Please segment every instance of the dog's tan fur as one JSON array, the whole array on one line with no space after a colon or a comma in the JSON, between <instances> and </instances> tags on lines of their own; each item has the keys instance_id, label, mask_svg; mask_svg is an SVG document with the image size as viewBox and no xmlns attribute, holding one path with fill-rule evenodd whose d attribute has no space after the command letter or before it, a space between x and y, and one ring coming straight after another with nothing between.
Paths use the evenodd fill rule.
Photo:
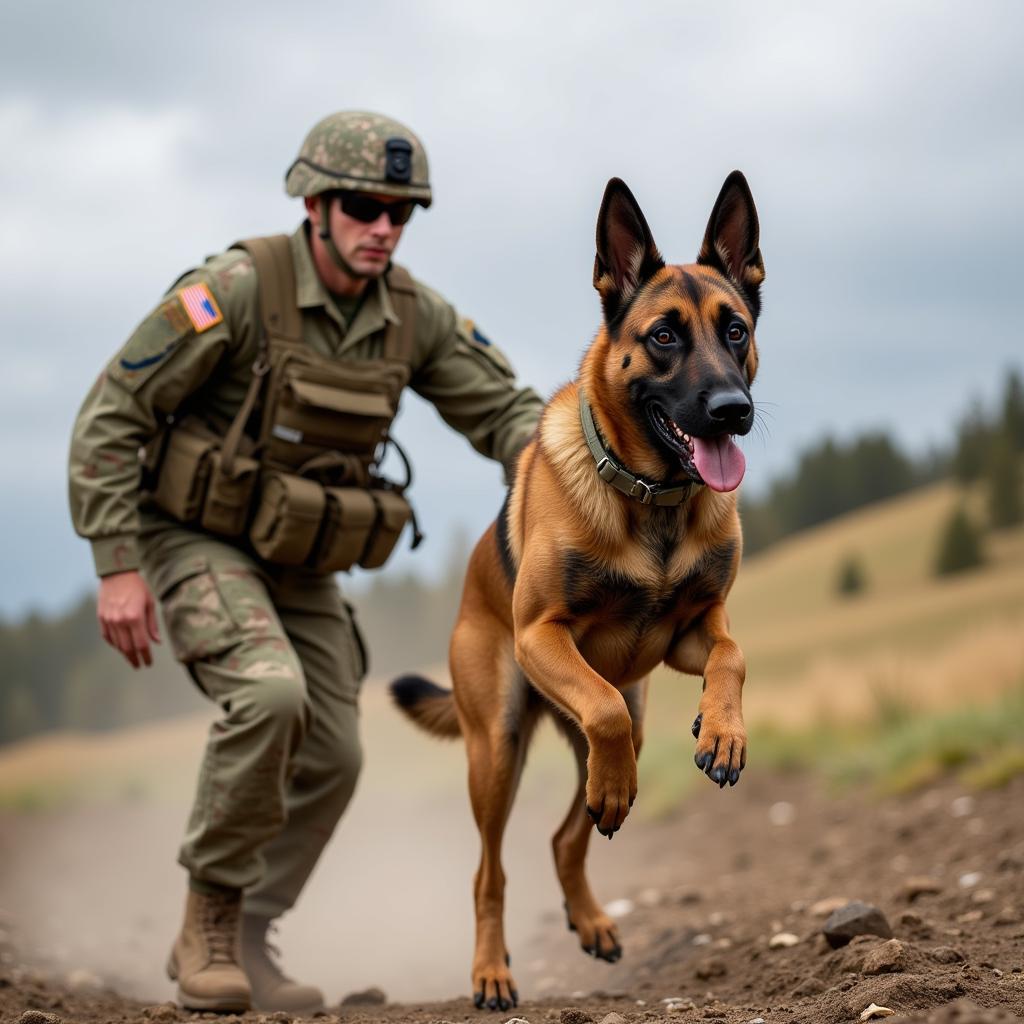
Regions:
<instances>
[{"instance_id":1,"label":"dog's tan fur","mask_svg":"<svg viewBox=\"0 0 1024 1024\"><path fill-rule=\"evenodd\" d=\"M517 1001L503 933L504 876L499 859L502 836L533 730L541 714L553 709L577 756L580 786L552 843L570 926L591 954L613 961L621 953L616 925L601 909L584 876L584 860L592 824L610 838L622 825L637 793L636 771L649 675L660 664L704 678L695 758L715 781L735 783L745 762L746 740L740 704L745 668L742 652L730 636L724 602L740 564L741 537L735 492L721 493L699 486L678 506L645 505L614 489L598 476L581 427L578 390L582 385L601 435L622 464L646 479L681 483L679 463L654 444L632 397L637 383L653 380L686 390L737 375L749 386L758 365L753 335L763 274L753 207L745 181L734 171L715 206L698 264L664 267L633 198L621 183L610 182L599 222L595 283L605 305L606 322L584 356L578 380L563 387L547 405L538 433L522 453L505 509L484 534L471 557L449 656L455 696L414 678L395 682L398 702L419 724L438 735L463 735L468 750L470 798L483 843L475 885L477 936L472 975L477 1004L506 1009ZM670 314L693 342L683 359L681 346L668 371L650 332ZM742 359L722 339L723 310L750 331Z\"/></svg>"}]
</instances>

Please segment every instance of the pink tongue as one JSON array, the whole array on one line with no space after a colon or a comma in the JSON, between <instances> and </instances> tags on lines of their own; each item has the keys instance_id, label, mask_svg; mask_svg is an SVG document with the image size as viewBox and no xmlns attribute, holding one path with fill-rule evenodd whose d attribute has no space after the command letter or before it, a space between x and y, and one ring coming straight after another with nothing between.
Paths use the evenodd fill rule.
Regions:
<instances>
[{"instance_id":1,"label":"pink tongue","mask_svg":"<svg viewBox=\"0 0 1024 1024\"><path fill-rule=\"evenodd\" d=\"M705 483L715 491L724 492L732 491L741 483L745 470L745 458L742 452L727 434L715 438L707 439L693 437L694 451L694 463Z\"/></svg>"}]
</instances>

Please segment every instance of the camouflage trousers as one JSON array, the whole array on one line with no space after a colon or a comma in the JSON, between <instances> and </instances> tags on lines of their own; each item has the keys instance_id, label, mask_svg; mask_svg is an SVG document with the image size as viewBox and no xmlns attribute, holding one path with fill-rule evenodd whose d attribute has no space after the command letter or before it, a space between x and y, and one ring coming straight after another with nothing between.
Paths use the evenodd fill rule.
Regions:
<instances>
[{"instance_id":1,"label":"camouflage trousers","mask_svg":"<svg viewBox=\"0 0 1024 1024\"><path fill-rule=\"evenodd\" d=\"M360 684L366 670L365 650L356 623L332 576L268 565L232 545L174 524L143 534L143 570L161 604L167 634L175 654L205 694L220 705L223 714L210 729L195 800L178 860L196 881L243 888L245 911L273 918L293 905L352 796L361 765L357 704Z\"/></svg>"}]
</instances>

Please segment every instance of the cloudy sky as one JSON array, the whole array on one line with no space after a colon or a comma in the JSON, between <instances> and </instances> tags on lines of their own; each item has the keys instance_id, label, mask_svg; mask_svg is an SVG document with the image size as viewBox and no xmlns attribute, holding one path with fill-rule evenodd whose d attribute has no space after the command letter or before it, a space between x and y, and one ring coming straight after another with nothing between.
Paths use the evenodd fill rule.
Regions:
<instances>
[{"instance_id":1,"label":"cloudy sky","mask_svg":"<svg viewBox=\"0 0 1024 1024\"><path fill-rule=\"evenodd\" d=\"M1024 219L1023 9L1018 3L701 4L685 2L421 2L85 4L39 2L4 5L0 18L0 477L5 498L0 509L0 616L62 607L93 585L89 550L70 530L65 500L65 458L71 422L93 377L175 277L236 238L294 228L301 211L283 192L282 177L309 126L332 109L361 108L385 111L413 126L428 145L436 200L405 232L399 259L476 321L508 353L523 378L547 394L571 375L598 322L599 304L590 284L594 222L605 181L618 174L633 188L667 259L691 261L719 186L734 166L746 172L759 209L766 266L765 309L758 333L763 366L755 390L766 429L746 442L749 487L756 491L826 430L844 437L868 427L884 428L914 451L945 441L972 396L994 396L1006 366L1022 364L1016 268ZM395 566L437 572L458 528L478 534L500 502L499 473L441 425L431 408L410 396L398 427L418 466L416 497L431 542ZM451 480L465 491L453 502Z\"/></svg>"}]
</instances>

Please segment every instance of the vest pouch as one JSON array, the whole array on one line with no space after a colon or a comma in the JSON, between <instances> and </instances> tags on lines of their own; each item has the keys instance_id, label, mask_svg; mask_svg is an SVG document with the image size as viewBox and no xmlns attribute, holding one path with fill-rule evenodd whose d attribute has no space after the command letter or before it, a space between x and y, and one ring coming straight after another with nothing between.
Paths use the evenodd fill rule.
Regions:
<instances>
[{"instance_id":1,"label":"vest pouch","mask_svg":"<svg viewBox=\"0 0 1024 1024\"><path fill-rule=\"evenodd\" d=\"M211 469L200 521L203 528L223 536L233 537L242 534L247 524L259 470L259 461L243 456L235 456L232 472L230 476L223 470L221 450L211 452Z\"/></svg>"},{"instance_id":2,"label":"vest pouch","mask_svg":"<svg viewBox=\"0 0 1024 1024\"><path fill-rule=\"evenodd\" d=\"M320 529L325 507L325 491L316 481L289 474L267 471L262 477L260 498L249 535L253 547L262 558L274 563L293 566L304 565L312 552Z\"/></svg>"},{"instance_id":3,"label":"vest pouch","mask_svg":"<svg viewBox=\"0 0 1024 1024\"><path fill-rule=\"evenodd\" d=\"M183 523L195 523L201 514L211 470L213 453L219 441L215 438L192 432L181 425L171 429L166 441L155 487L151 495L153 501L161 509Z\"/></svg>"},{"instance_id":4,"label":"vest pouch","mask_svg":"<svg viewBox=\"0 0 1024 1024\"><path fill-rule=\"evenodd\" d=\"M326 507L323 529L313 561L313 567L320 571L329 572L346 570L357 564L366 549L378 517L377 507L368 490L352 487L340 488L326 488Z\"/></svg>"},{"instance_id":5,"label":"vest pouch","mask_svg":"<svg viewBox=\"0 0 1024 1024\"><path fill-rule=\"evenodd\" d=\"M393 491L375 490L369 493L377 508L377 515L373 531L359 564L366 569L378 568L384 564L394 549L402 531L411 518L412 512L409 503L399 494Z\"/></svg>"},{"instance_id":6,"label":"vest pouch","mask_svg":"<svg viewBox=\"0 0 1024 1024\"><path fill-rule=\"evenodd\" d=\"M327 374L316 375L321 379L310 379L313 375L310 368L292 364L285 370L266 444L269 459L295 468L327 449L370 456L374 453L395 413L386 394L375 390L358 390L346 385L348 381L327 379Z\"/></svg>"}]
</instances>

